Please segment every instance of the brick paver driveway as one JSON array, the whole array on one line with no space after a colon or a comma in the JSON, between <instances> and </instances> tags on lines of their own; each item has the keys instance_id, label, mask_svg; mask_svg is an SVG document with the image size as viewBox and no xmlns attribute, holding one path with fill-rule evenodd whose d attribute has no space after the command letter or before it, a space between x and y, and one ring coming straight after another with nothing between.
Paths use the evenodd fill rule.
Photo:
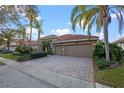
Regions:
<instances>
[{"instance_id":1,"label":"brick paver driveway","mask_svg":"<svg viewBox=\"0 0 124 93\"><path fill-rule=\"evenodd\" d=\"M40 58L33 60L32 60L25 62L20 63L16 62L7 62L7 60L3 60L7 65L9 67L26 75L30 77L36 79L35 81L37 80L41 80L42 81L41 84L42 82L41 88L43 85L43 87L47 86L47 87L51 86L49 87L94 87L93 72L93 66L92 59L90 58L76 57L72 57L62 56L52 55L54 56L43 57L45 58ZM40 85L35 82L37 86L40 87ZM35 84L32 86L35 87ZM31 81L29 80L28 80L29 82ZM5 76L7 76L6 74ZM1 80L0 82L1 84ZM45 83L42 83L43 82Z\"/></svg>"},{"instance_id":2,"label":"brick paver driveway","mask_svg":"<svg viewBox=\"0 0 124 93\"><path fill-rule=\"evenodd\" d=\"M24 65L32 66L34 67L41 68L51 71L58 73L59 73L70 76L75 77L81 79L92 81L93 80L92 76L93 76L92 72L93 74L93 70L92 59L91 58L75 57L64 56L60 56L54 55L55 56L44 57L46 58L36 59L35 61L33 60L29 62L21 63Z\"/></svg>"}]
</instances>

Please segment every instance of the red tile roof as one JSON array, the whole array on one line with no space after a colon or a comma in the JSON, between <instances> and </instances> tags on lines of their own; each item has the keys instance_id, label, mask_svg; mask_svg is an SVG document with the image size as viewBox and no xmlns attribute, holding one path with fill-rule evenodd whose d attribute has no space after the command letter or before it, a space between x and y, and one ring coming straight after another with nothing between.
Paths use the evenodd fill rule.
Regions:
<instances>
[{"instance_id":1,"label":"red tile roof","mask_svg":"<svg viewBox=\"0 0 124 93\"><path fill-rule=\"evenodd\" d=\"M73 40L84 39L88 39L99 38L97 36L93 36L83 35L79 35L69 34L65 34L67 35L58 36L58 39L55 41L62 41Z\"/></svg>"},{"instance_id":2,"label":"red tile roof","mask_svg":"<svg viewBox=\"0 0 124 93\"><path fill-rule=\"evenodd\" d=\"M13 46L17 46L22 44L29 45L37 45L39 43L37 41L33 41L32 39L32 41L28 40L25 41L21 39L15 39L12 41L16 44L14 45L10 45Z\"/></svg>"}]
</instances>

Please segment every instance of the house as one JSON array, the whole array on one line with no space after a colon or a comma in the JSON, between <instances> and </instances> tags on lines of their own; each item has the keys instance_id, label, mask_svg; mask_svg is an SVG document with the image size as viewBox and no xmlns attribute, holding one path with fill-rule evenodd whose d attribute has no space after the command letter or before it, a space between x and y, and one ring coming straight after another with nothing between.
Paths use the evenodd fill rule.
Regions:
<instances>
[{"instance_id":1,"label":"house","mask_svg":"<svg viewBox=\"0 0 124 93\"><path fill-rule=\"evenodd\" d=\"M48 40L54 41L58 39L58 36L54 35L47 35L49 36L45 36L41 38L41 41Z\"/></svg>"},{"instance_id":2,"label":"house","mask_svg":"<svg viewBox=\"0 0 124 93\"><path fill-rule=\"evenodd\" d=\"M58 55L67 56L72 56L87 57L92 57L93 50L96 44L96 42L98 39L98 37L94 36L82 35L66 34L67 35L58 36L58 39L52 42L54 54Z\"/></svg>"},{"instance_id":3,"label":"house","mask_svg":"<svg viewBox=\"0 0 124 93\"><path fill-rule=\"evenodd\" d=\"M111 43L116 44L123 49L124 49L124 37L122 37L118 39Z\"/></svg>"}]
</instances>

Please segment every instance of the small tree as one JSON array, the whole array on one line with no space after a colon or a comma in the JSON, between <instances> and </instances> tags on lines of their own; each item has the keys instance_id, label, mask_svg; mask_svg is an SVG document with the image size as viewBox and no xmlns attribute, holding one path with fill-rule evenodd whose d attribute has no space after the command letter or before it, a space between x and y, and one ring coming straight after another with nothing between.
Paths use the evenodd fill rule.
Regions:
<instances>
[{"instance_id":1,"label":"small tree","mask_svg":"<svg viewBox=\"0 0 124 93\"><path fill-rule=\"evenodd\" d=\"M52 49L50 45L52 41L50 40L42 40L43 51L47 52L49 54L53 54L52 51Z\"/></svg>"},{"instance_id":2,"label":"small tree","mask_svg":"<svg viewBox=\"0 0 124 93\"><path fill-rule=\"evenodd\" d=\"M2 31L1 29L0 37L4 39L5 41L6 39L6 45L9 51L10 47L10 44L16 35L16 33L17 31L13 29L3 29Z\"/></svg>"},{"instance_id":3,"label":"small tree","mask_svg":"<svg viewBox=\"0 0 124 93\"><path fill-rule=\"evenodd\" d=\"M32 47L24 45L20 45L16 47L16 51L20 53L21 54L30 54L32 51L33 50Z\"/></svg>"}]
</instances>

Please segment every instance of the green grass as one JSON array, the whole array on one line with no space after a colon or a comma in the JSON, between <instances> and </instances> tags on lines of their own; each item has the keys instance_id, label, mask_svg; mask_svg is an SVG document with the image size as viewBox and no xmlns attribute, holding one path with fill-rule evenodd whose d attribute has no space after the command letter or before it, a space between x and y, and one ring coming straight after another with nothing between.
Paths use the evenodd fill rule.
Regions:
<instances>
[{"instance_id":1,"label":"green grass","mask_svg":"<svg viewBox=\"0 0 124 93\"><path fill-rule=\"evenodd\" d=\"M117 87L124 88L124 63L122 66L110 69L102 70L97 71L96 76L96 81L103 84L108 85L112 87Z\"/></svg>"},{"instance_id":2,"label":"green grass","mask_svg":"<svg viewBox=\"0 0 124 93\"><path fill-rule=\"evenodd\" d=\"M2 62L0 62L0 65L6 65Z\"/></svg>"},{"instance_id":3,"label":"green grass","mask_svg":"<svg viewBox=\"0 0 124 93\"><path fill-rule=\"evenodd\" d=\"M14 60L18 60L17 59L19 56L7 53L5 54L0 54L0 57L6 58Z\"/></svg>"},{"instance_id":4,"label":"green grass","mask_svg":"<svg viewBox=\"0 0 124 93\"><path fill-rule=\"evenodd\" d=\"M13 60L20 62L28 60L30 60L29 57L29 55L14 55L10 53L6 53L4 54L0 54L0 58L1 57Z\"/></svg>"},{"instance_id":5,"label":"green grass","mask_svg":"<svg viewBox=\"0 0 124 93\"><path fill-rule=\"evenodd\" d=\"M10 53L6 53L4 54L0 54L0 58L1 57L14 60L19 62L23 62L28 60L32 60L33 59L47 56L47 54L45 53L39 53L29 54L25 54L21 55L23 54L14 55Z\"/></svg>"}]
</instances>

